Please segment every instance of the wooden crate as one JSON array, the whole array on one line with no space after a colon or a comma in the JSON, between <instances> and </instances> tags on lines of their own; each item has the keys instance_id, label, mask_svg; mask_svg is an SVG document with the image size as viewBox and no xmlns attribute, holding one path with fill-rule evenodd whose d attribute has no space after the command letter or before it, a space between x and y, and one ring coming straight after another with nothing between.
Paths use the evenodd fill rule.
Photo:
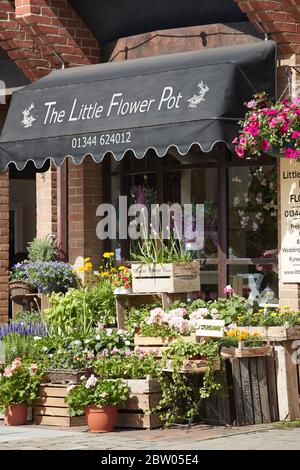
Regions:
<instances>
[{"instance_id":1,"label":"wooden crate","mask_svg":"<svg viewBox=\"0 0 300 470\"><path fill-rule=\"evenodd\" d=\"M132 272L132 287L133 293L153 293L160 292L173 293L200 291L200 271L199 262L193 261L191 262L181 263L177 264L173 263L155 264L140 264L142 263L132 264L131 268Z\"/></svg>"},{"instance_id":2,"label":"wooden crate","mask_svg":"<svg viewBox=\"0 0 300 470\"><path fill-rule=\"evenodd\" d=\"M271 355L264 357L255 357L233 358L230 359L234 400L234 405L235 423L240 426L273 422L278 420L279 415L278 408L275 361Z\"/></svg>"},{"instance_id":3,"label":"wooden crate","mask_svg":"<svg viewBox=\"0 0 300 470\"><path fill-rule=\"evenodd\" d=\"M298 326L293 327L277 326L267 326L265 327L237 327L241 331L247 331L252 334L257 333L263 338L272 341L272 342L277 341L287 341L296 339L300 339L300 327Z\"/></svg>"},{"instance_id":4,"label":"wooden crate","mask_svg":"<svg viewBox=\"0 0 300 470\"><path fill-rule=\"evenodd\" d=\"M167 338L157 337L150 337L142 336L138 334L135 334L134 341L134 345L137 346L147 352L155 351L158 357L161 357L163 349L167 347L173 343L177 341L178 338L171 338L165 337ZM198 342L195 334L187 336L181 336L180 339L186 342Z\"/></svg>"},{"instance_id":5,"label":"wooden crate","mask_svg":"<svg viewBox=\"0 0 300 470\"><path fill-rule=\"evenodd\" d=\"M160 428L163 424L159 417L160 413L149 413L149 409L157 407L162 397L161 388L157 380L150 377L145 378L147 379L133 380L125 380L130 391L129 397L127 402L123 407L119 409L117 420L116 427L121 428L150 429Z\"/></svg>"},{"instance_id":6,"label":"wooden crate","mask_svg":"<svg viewBox=\"0 0 300 470\"><path fill-rule=\"evenodd\" d=\"M221 347L221 353L222 357L226 358L235 357L237 358L248 357L272 356L274 350L272 346L267 345L263 346L251 346L253 347L244 346L243 342L240 342L238 347Z\"/></svg>"},{"instance_id":7,"label":"wooden crate","mask_svg":"<svg viewBox=\"0 0 300 470\"><path fill-rule=\"evenodd\" d=\"M44 384L39 387L39 393L37 398L33 404L33 423L38 424L62 427L70 427L86 425L86 421L84 416L69 417L68 412L69 406L63 401L67 394L67 385L59 384Z\"/></svg>"}]
</instances>

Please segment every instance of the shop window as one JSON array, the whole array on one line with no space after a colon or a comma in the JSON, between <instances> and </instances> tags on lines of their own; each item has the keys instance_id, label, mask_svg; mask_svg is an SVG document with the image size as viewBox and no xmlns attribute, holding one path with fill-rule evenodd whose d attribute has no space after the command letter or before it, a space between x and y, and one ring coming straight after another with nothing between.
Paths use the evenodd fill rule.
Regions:
<instances>
[{"instance_id":1,"label":"shop window","mask_svg":"<svg viewBox=\"0 0 300 470\"><path fill-rule=\"evenodd\" d=\"M228 258L263 258L268 256L276 257L277 253L277 175L275 167L233 167L229 169L229 225Z\"/></svg>"}]
</instances>

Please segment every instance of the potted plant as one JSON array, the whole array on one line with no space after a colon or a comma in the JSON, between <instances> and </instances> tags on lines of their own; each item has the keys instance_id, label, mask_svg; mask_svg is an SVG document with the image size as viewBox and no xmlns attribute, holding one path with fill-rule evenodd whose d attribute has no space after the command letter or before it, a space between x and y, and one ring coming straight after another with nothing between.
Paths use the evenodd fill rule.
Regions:
<instances>
[{"instance_id":1,"label":"potted plant","mask_svg":"<svg viewBox=\"0 0 300 470\"><path fill-rule=\"evenodd\" d=\"M12 269L9 274L9 284L10 294L12 298L29 294L34 291L34 287L30 283L28 278L27 265L26 263L17 263Z\"/></svg>"},{"instance_id":2,"label":"potted plant","mask_svg":"<svg viewBox=\"0 0 300 470\"><path fill-rule=\"evenodd\" d=\"M284 99L274 104L268 97L266 93L262 92L255 95L253 99L246 104L249 111L246 113L244 119L239 122L240 127L239 136L234 139L235 151L239 158L250 157L260 157L266 154L273 156L281 156L298 160L300 155L300 98Z\"/></svg>"},{"instance_id":3,"label":"potted plant","mask_svg":"<svg viewBox=\"0 0 300 470\"><path fill-rule=\"evenodd\" d=\"M157 236L157 238L151 238L144 240L143 244L139 244L139 253L132 253L132 257L137 261L131 265L132 276L132 289L134 293L141 293L145 292L149 293L162 292L171 293L200 291L200 285L199 262L194 260L190 251L184 248L182 239L169 238L165 240Z\"/></svg>"},{"instance_id":4,"label":"potted plant","mask_svg":"<svg viewBox=\"0 0 300 470\"><path fill-rule=\"evenodd\" d=\"M10 367L6 367L3 374L0 377L0 408L4 415L5 416L4 421L6 425L14 426L26 424L28 407L37 396L38 386L41 378L41 374L36 364L31 364L23 363L20 358L16 358L13 362Z\"/></svg>"},{"instance_id":5,"label":"potted plant","mask_svg":"<svg viewBox=\"0 0 300 470\"><path fill-rule=\"evenodd\" d=\"M116 273L113 274L112 278L112 282L114 289L114 294L127 294L132 292L131 283L132 282L131 278L132 278L130 269L125 266L119 266L117 269Z\"/></svg>"},{"instance_id":6,"label":"potted plant","mask_svg":"<svg viewBox=\"0 0 300 470\"><path fill-rule=\"evenodd\" d=\"M73 416L85 414L88 426L91 432L98 433L111 432L114 428L116 421L118 408L128 399L129 391L124 381L120 379L112 380L99 380L92 374L87 380L84 376L80 385L76 386L70 386L68 394L65 400L69 407L69 414Z\"/></svg>"}]
</instances>

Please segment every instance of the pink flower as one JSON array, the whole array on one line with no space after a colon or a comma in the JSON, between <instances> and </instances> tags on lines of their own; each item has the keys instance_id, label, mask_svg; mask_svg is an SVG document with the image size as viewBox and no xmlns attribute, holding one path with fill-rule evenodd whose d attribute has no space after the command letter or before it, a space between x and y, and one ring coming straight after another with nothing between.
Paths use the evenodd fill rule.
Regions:
<instances>
[{"instance_id":1,"label":"pink flower","mask_svg":"<svg viewBox=\"0 0 300 470\"><path fill-rule=\"evenodd\" d=\"M264 152L265 151L269 150L270 146L270 144L269 140L265 139L262 141L261 148Z\"/></svg>"},{"instance_id":2,"label":"pink flower","mask_svg":"<svg viewBox=\"0 0 300 470\"><path fill-rule=\"evenodd\" d=\"M243 146L246 145L247 141L246 138L241 138L239 143L241 143L239 144Z\"/></svg>"},{"instance_id":3,"label":"pink flower","mask_svg":"<svg viewBox=\"0 0 300 470\"><path fill-rule=\"evenodd\" d=\"M244 156L244 150L241 146L237 146L236 148L235 146L235 151L238 156L238 157L243 158Z\"/></svg>"},{"instance_id":4,"label":"pink flower","mask_svg":"<svg viewBox=\"0 0 300 470\"><path fill-rule=\"evenodd\" d=\"M300 137L300 132L298 131L294 131L291 135L292 139L298 139L299 135Z\"/></svg>"},{"instance_id":5,"label":"pink flower","mask_svg":"<svg viewBox=\"0 0 300 470\"><path fill-rule=\"evenodd\" d=\"M234 291L231 285L227 285L226 287L225 285L224 292L224 293L228 295L232 295L234 292Z\"/></svg>"},{"instance_id":6,"label":"pink flower","mask_svg":"<svg viewBox=\"0 0 300 470\"><path fill-rule=\"evenodd\" d=\"M298 150L294 150L293 154L293 158L297 160L299 157L300 151Z\"/></svg>"},{"instance_id":7,"label":"pink flower","mask_svg":"<svg viewBox=\"0 0 300 470\"><path fill-rule=\"evenodd\" d=\"M252 126L250 126L249 131L252 136L257 136L259 134L259 130L258 127Z\"/></svg>"},{"instance_id":8,"label":"pink flower","mask_svg":"<svg viewBox=\"0 0 300 470\"><path fill-rule=\"evenodd\" d=\"M4 371L4 372L3 376L8 378L12 377L13 373L13 369L9 367L6 367Z\"/></svg>"},{"instance_id":9,"label":"pink flower","mask_svg":"<svg viewBox=\"0 0 300 470\"><path fill-rule=\"evenodd\" d=\"M294 150L292 148L288 148L284 150L285 159L286 158L293 158L294 154Z\"/></svg>"},{"instance_id":10,"label":"pink flower","mask_svg":"<svg viewBox=\"0 0 300 470\"><path fill-rule=\"evenodd\" d=\"M32 363L30 366L29 370L30 372L30 374L36 374L37 370L38 372L38 368L37 364Z\"/></svg>"},{"instance_id":11,"label":"pink flower","mask_svg":"<svg viewBox=\"0 0 300 470\"><path fill-rule=\"evenodd\" d=\"M206 317L208 313L209 313L207 308L200 308L190 314L190 320L194 321L197 320L201 320Z\"/></svg>"},{"instance_id":12,"label":"pink flower","mask_svg":"<svg viewBox=\"0 0 300 470\"><path fill-rule=\"evenodd\" d=\"M237 144L238 142L238 137L235 137L232 141L233 144Z\"/></svg>"},{"instance_id":13,"label":"pink flower","mask_svg":"<svg viewBox=\"0 0 300 470\"><path fill-rule=\"evenodd\" d=\"M297 109L295 112L296 115L300 115L300 109Z\"/></svg>"},{"instance_id":14,"label":"pink flower","mask_svg":"<svg viewBox=\"0 0 300 470\"><path fill-rule=\"evenodd\" d=\"M145 321L149 324L162 324L163 322L164 316L165 314L163 309L161 308L156 308L150 311L150 317Z\"/></svg>"},{"instance_id":15,"label":"pink flower","mask_svg":"<svg viewBox=\"0 0 300 470\"><path fill-rule=\"evenodd\" d=\"M252 121L252 122L257 120L257 114L256 113L252 113L249 117L249 120Z\"/></svg>"},{"instance_id":16,"label":"pink flower","mask_svg":"<svg viewBox=\"0 0 300 470\"><path fill-rule=\"evenodd\" d=\"M251 109L255 108L257 103L256 102L255 100L251 100L247 103L246 107L247 105L247 108Z\"/></svg>"},{"instance_id":17,"label":"pink flower","mask_svg":"<svg viewBox=\"0 0 300 470\"><path fill-rule=\"evenodd\" d=\"M92 360L95 356L93 352L91 351L90 350L87 354L87 358L88 360Z\"/></svg>"}]
</instances>

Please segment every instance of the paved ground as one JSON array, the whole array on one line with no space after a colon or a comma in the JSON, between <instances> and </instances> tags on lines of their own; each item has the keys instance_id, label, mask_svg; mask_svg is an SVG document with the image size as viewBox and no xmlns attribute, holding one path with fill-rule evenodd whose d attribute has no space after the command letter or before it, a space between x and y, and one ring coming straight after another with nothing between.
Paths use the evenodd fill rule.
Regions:
<instances>
[{"instance_id":1,"label":"paved ground","mask_svg":"<svg viewBox=\"0 0 300 470\"><path fill-rule=\"evenodd\" d=\"M228 449L251 450L274 449L278 450L285 449L300 450L300 428L292 429L276 429L271 425L250 426L241 428L233 427L215 427L204 425L192 427L189 431L179 428L175 428L163 430L143 431L117 431L112 433L97 435L89 433L86 428L59 429L51 427L30 425L18 427L6 427L0 423L0 450L18 449L25 450L36 450L40 449L59 450L91 449L100 450L135 450L139 449L146 450L207 450Z\"/></svg>"}]
</instances>

